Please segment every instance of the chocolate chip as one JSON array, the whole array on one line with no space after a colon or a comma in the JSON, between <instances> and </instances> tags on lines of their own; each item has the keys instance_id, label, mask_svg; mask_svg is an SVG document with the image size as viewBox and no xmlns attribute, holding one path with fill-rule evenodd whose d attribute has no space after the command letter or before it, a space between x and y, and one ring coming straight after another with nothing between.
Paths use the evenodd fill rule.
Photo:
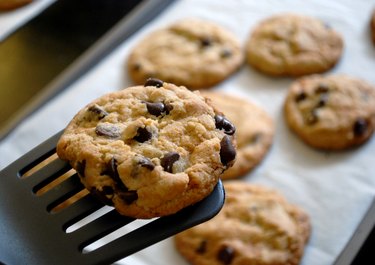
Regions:
<instances>
[{"instance_id":1,"label":"chocolate chip","mask_svg":"<svg viewBox=\"0 0 375 265\"><path fill-rule=\"evenodd\" d=\"M103 118L108 115L108 111L107 113L103 108L96 104L94 105L89 107L88 110L89 111L96 114L97 115L99 120Z\"/></svg>"},{"instance_id":2,"label":"chocolate chip","mask_svg":"<svg viewBox=\"0 0 375 265\"><path fill-rule=\"evenodd\" d=\"M137 131L137 134L133 139L141 143L142 143L151 139L152 137L152 133L147 130L147 128L145 128L139 127Z\"/></svg>"},{"instance_id":3,"label":"chocolate chip","mask_svg":"<svg viewBox=\"0 0 375 265\"><path fill-rule=\"evenodd\" d=\"M165 104L165 112L167 116L170 112L171 111L173 110L173 106L170 104Z\"/></svg>"},{"instance_id":4,"label":"chocolate chip","mask_svg":"<svg viewBox=\"0 0 375 265\"><path fill-rule=\"evenodd\" d=\"M110 138L118 138L121 134L120 128L117 126L113 124L102 123L97 125L95 130L96 134L100 136L104 136Z\"/></svg>"},{"instance_id":5,"label":"chocolate chip","mask_svg":"<svg viewBox=\"0 0 375 265\"><path fill-rule=\"evenodd\" d=\"M110 199L108 195L112 195L110 197L113 197L113 189L110 187L106 186L102 188L104 189L103 190L104 191L100 191L96 188L92 188L90 189L90 193L93 195L103 203L107 205L113 206L113 203L111 199ZM108 190L106 189L109 188L111 188L112 192L112 194L107 194ZM106 187L107 187L105 190L104 188Z\"/></svg>"},{"instance_id":6,"label":"chocolate chip","mask_svg":"<svg viewBox=\"0 0 375 265\"><path fill-rule=\"evenodd\" d=\"M296 95L295 100L297 103L306 99L307 98L307 94L303 91L301 91Z\"/></svg>"},{"instance_id":7,"label":"chocolate chip","mask_svg":"<svg viewBox=\"0 0 375 265\"><path fill-rule=\"evenodd\" d=\"M145 157L141 157L138 162L138 164L142 167L144 167L152 171L155 167L155 166L151 160L149 158Z\"/></svg>"},{"instance_id":8,"label":"chocolate chip","mask_svg":"<svg viewBox=\"0 0 375 265\"><path fill-rule=\"evenodd\" d=\"M113 195L114 193L114 191L112 187L110 186L103 186L102 188L103 194L108 195Z\"/></svg>"},{"instance_id":9,"label":"chocolate chip","mask_svg":"<svg viewBox=\"0 0 375 265\"><path fill-rule=\"evenodd\" d=\"M200 40L201 47L204 48L205 48L212 45L213 42L211 38L207 37L202 37Z\"/></svg>"},{"instance_id":10,"label":"chocolate chip","mask_svg":"<svg viewBox=\"0 0 375 265\"><path fill-rule=\"evenodd\" d=\"M220 156L222 164L226 166L227 165L236 158L236 151L229 136L225 135L221 141L220 144L221 147L220 152Z\"/></svg>"},{"instance_id":11,"label":"chocolate chip","mask_svg":"<svg viewBox=\"0 0 375 265\"><path fill-rule=\"evenodd\" d=\"M154 78L148 78L145 84L143 85L146 86L154 86L160 88L158 87L162 87L164 82L158 79Z\"/></svg>"},{"instance_id":12,"label":"chocolate chip","mask_svg":"<svg viewBox=\"0 0 375 265\"><path fill-rule=\"evenodd\" d=\"M152 103L150 102L145 102L146 104L147 109L149 113L156 116L160 116L165 110L165 107L163 103L161 102Z\"/></svg>"},{"instance_id":13,"label":"chocolate chip","mask_svg":"<svg viewBox=\"0 0 375 265\"><path fill-rule=\"evenodd\" d=\"M226 48L222 49L222 50L220 54L220 57L223 58L227 58L231 57L233 53L232 52L229 48Z\"/></svg>"},{"instance_id":14,"label":"chocolate chip","mask_svg":"<svg viewBox=\"0 0 375 265\"><path fill-rule=\"evenodd\" d=\"M204 254L206 252L207 248L207 240L202 240L200 244L196 250L196 253L200 254Z\"/></svg>"},{"instance_id":15,"label":"chocolate chip","mask_svg":"<svg viewBox=\"0 0 375 265\"><path fill-rule=\"evenodd\" d=\"M227 119L224 117L220 115L215 115L214 120L215 118L215 124L217 129L224 129L224 133L229 134L227 135L232 135L235 133L236 129L234 125Z\"/></svg>"},{"instance_id":16,"label":"chocolate chip","mask_svg":"<svg viewBox=\"0 0 375 265\"><path fill-rule=\"evenodd\" d=\"M319 97L319 100L316 106L317 108L324 107L328 101L329 98L329 94L327 93L321 93Z\"/></svg>"},{"instance_id":17,"label":"chocolate chip","mask_svg":"<svg viewBox=\"0 0 375 265\"><path fill-rule=\"evenodd\" d=\"M126 191L119 193L120 198L127 204L129 205L130 204L139 198L138 197L137 191L131 190L127 190L129 191Z\"/></svg>"},{"instance_id":18,"label":"chocolate chip","mask_svg":"<svg viewBox=\"0 0 375 265\"><path fill-rule=\"evenodd\" d=\"M316 89L315 88L315 93L317 94L324 93L328 93L329 91L329 86L323 83L321 83L321 85L320 83Z\"/></svg>"},{"instance_id":19,"label":"chocolate chip","mask_svg":"<svg viewBox=\"0 0 375 265\"><path fill-rule=\"evenodd\" d=\"M78 161L76 164L75 169L77 172L81 177L85 177L85 174L86 160L81 160L83 161Z\"/></svg>"},{"instance_id":20,"label":"chocolate chip","mask_svg":"<svg viewBox=\"0 0 375 265\"><path fill-rule=\"evenodd\" d=\"M166 154L161 158L161 165L164 169L166 171L170 173L172 173L172 168L174 163L179 160L180 156L177 152L170 152Z\"/></svg>"},{"instance_id":21,"label":"chocolate chip","mask_svg":"<svg viewBox=\"0 0 375 265\"><path fill-rule=\"evenodd\" d=\"M117 160L113 157L109 160L109 161L105 170L102 174L107 175L113 179L117 185L117 183L122 183L121 179L120 178L117 170L118 164Z\"/></svg>"},{"instance_id":22,"label":"chocolate chip","mask_svg":"<svg viewBox=\"0 0 375 265\"><path fill-rule=\"evenodd\" d=\"M317 109L313 109L313 110L310 111L312 112L309 112L305 119L305 120L308 125L312 125L318 122L318 118Z\"/></svg>"},{"instance_id":23,"label":"chocolate chip","mask_svg":"<svg viewBox=\"0 0 375 265\"><path fill-rule=\"evenodd\" d=\"M231 263L234 257L235 251L234 249L228 246L222 246L219 251L217 255L217 259L223 264L228 265Z\"/></svg>"},{"instance_id":24,"label":"chocolate chip","mask_svg":"<svg viewBox=\"0 0 375 265\"><path fill-rule=\"evenodd\" d=\"M147 109L149 113L158 117L159 116L165 113L167 116L173 108L173 106L169 104L165 104L161 102L151 103L153 102L145 102L146 104Z\"/></svg>"},{"instance_id":25,"label":"chocolate chip","mask_svg":"<svg viewBox=\"0 0 375 265\"><path fill-rule=\"evenodd\" d=\"M358 137L363 136L366 132L368 128L368 123L365 119L361 118L358 118L355 122L353 126L353 131L355 136Z\"/></svg>"}]
</instances>

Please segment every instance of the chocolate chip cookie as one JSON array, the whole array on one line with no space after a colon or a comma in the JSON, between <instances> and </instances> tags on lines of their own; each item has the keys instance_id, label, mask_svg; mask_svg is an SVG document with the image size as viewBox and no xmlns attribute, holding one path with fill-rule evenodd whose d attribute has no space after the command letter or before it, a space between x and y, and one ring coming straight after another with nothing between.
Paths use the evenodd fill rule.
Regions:
<instances>
[{"instance_id":1,"label":"chocolate chip cookie","mask_svg":"<svg viewBox=\"0 0 375 265\"><path fill-rule=\"evenodd\" d=\"M113 205L120 214L137 218L150 218L172 214L202 199L211 193L221 174L234 163L236 154L234 134L236 129L229 121L223 125L220 114L213 109L199 93L155 79L148 79L144 86L134 86L102 96L79 111L66 128L57 145L57 153L60 158L68 161L79 174L82 182L88 190L109 205Z\"/></svg>"},{"instance_id":2,"label":"chocolate chip cookie","mask_svg":"<svg viewBox=\"0 0 375 265\"><path fill-rule=\"evenodd\" d=\"M168 27L153 32L147 36L136 45L129 55L127 62L127 69L130 76L136 84L143 84L147 78L154 77L179 85L183 85L190 89L194 89L207 88L215 85L227 78L239 68L243 61L244 56L240 46L239 40L229 31L211 22L193 18L178 21Z\"/></svg>"},{"instance_id":3,"label":"chocolate chip cookie","mask_svg":"<svg viewBox=\"0 0 375 265\"><path fill-rule=\"evenodd\" d=\"M333 150L345 149L362 144L370 138L374 132L375 120L375 87L366 82L350 76L337 74L328 76L315 75L298 79L291 85L286 98L284 106L284 111L286 122L290 127L303 141L312 146L320 149Z\"/></svg>"},{"instance_id":4,"label":"chocolate chip cookie","mask_svg":"<svg viewBox=\"0 0 375 265\"><path fill-rule=\"evenodd\" d=\"M247 62L256 69L267 74L277 76L299 76L309 74L325 72L333 67L341 57L343 49L343 40L340 34L331 27L316 18L291 13L287 13L273 16L260 22L251 34L246 44Z\"/></svg>"},{"instance_id":5,"label":"chocolate chip cookie","mask_svg":"<svg viewBox=\"0 0 375 265\"><path fill-rule=\"evenodd\" d=\"M301 208L291 204L280 194L274 190L261 186L238 181L224 182L226 193L226 200L223 208L220 213L211 220L183 232L175 236L175 244L178 251L193 265L221 265L258 264L267 265L282 264L297 265L300 261L311 230L310 219L306 212Z\"/></svg>"},{"instance_id":6,"label":"chocolate chip cookie","mask_svg":"<svg viewBox=\"0 0 375 265\"><path fill-rule=\"evenodd\" d=\"M223 112L225 116L236 126L237 154L236 160L233 166L224 173L221 178L224 179L229 179L242 176L253 169L262 161L269 150L273 141L274 129L273 119L260 107L247 100L234 96L218 92L210 91L201 91L201 94L210 100L213 106Z\"/></svg>"},{"instance_id":7,"label":"chocolate chip cookie","mask_svg":"<svg viewBox=\"0 0 375 265\"><path fill-rule=\"evenodd\" d=\"M0 11L6 11L15 9L28 4L32 2L34 0L0 0Z\"/></svg>"}]
</instances>

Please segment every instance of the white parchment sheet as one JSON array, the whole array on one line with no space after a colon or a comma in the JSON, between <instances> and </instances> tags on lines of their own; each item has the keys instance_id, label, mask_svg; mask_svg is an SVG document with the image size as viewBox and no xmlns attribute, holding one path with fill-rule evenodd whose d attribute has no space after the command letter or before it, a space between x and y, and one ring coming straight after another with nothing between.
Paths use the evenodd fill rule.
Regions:
<instances>
[{"instance_id":1,"label":"white parchment sheet","mask_svg":"<svg viewBox=\"0 0 375 265\"><path fill-rule=\"evenodd\" d=\"M300 141L285 125L281 110L287 89L293 80L288 78L272 78L254 71L251 67L244 65L241 70L224 82L212 89L243 96L263 107L274 118L276 130L272 148L260 166L242 179L246 181L263 184L279 190L289 201L302 207L310 214L312 223L312 234L304 253L302 265L319 265L332 264L350 238L375 196L375 137L358 149L342 152L323 152L312 149ZM177 2L156 19L119 47L81 79L56 97L24 122L10 135L0 143L0 168L4 167L46 139L64 128L77 111L93 99L107 92L123 88L132 85L125 71L125 61L132 47L143 37L152 30L165 26L181 18L188 17L196 17L210 20L219 24L233 32L244 43L251 31L260 20L274 14L285 12L294 12L313 16L321 19L343 35L345 48L341 61L330 73L344 73L364 79L375 85L375 47L371 44L368 25L370 14L375 6L374 0L338 0L334 1L318 0L246 0L217 1L211 0L182 0ZM166 240L124 259L120 264L137 265L143 264L154 265L163 265L168 264L183 265L187 264L175 250L171 239Z\"/></svg>"}]
</instances>

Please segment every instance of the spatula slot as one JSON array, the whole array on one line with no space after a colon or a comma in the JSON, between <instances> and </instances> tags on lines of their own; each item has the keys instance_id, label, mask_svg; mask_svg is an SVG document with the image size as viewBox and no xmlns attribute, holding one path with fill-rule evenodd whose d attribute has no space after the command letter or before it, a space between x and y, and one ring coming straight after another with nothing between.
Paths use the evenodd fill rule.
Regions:
<instances>
[{"instance_id":1,"label":"spatula slot","mask_svg":"<svg viewBox=\"0 0 375 265\"><path fill-rule=\"evenodd\" d=\"M92 237L91 240L88 240L82 243L80 247L81 247L82 253L89 253L98 249L112 242L117 239L122 237L138 229L151 222L159 218L149 219L134 219L127 217L123 216L119 216L119 214L113 210L102 217L102 220L98 219L97 224L94 223L86 230L88 234L94 234L94 230L96 225L102 225L112 223L112 227L107 227L107 229L102 231L102 233L97 233L96 237Z\"/></svg>"},{"instance_id":2,"label":"spatula slot","mask_svg":"<svg viewBox=\"0 0 375 265\"><path fill-rule=\"evenodd\" d=\"M27 165L20 169L18 176L22 178L25 178L30 176L53 161L59 157L57 155L54 148L39 157L36 157L36 159L29 163Z\"/></svg>"},{"instance_id":3,"label":"spatula slot","mask_svg":"<svg viewBox=\"0 0 375 265\"><path fill-rule=\"evenodd\" d=\"M70 178L67 172L71 170L71 166L67 163L59 159L55 159L25 179L23 180L31 186L32 186L32 190L35 194L40 195L42 189L44 188L44 191L50 191L52 187L51 183L59 178L64 175L67 174L65 177L65 181ZM74 176L75 172L72 172Z\"/></svg>"}]
</instances>

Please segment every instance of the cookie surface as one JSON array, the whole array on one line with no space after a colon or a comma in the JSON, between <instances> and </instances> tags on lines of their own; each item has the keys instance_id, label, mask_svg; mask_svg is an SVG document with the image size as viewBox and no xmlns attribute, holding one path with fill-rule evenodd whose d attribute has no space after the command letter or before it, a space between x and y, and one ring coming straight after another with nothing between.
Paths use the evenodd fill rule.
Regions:
<instances>
[{"instance_id":1,"label":"cookie surface","mask_svg":"<svg viewBox=\"0 0 375 265\"><path fill-rule=\"evenodd\" d=\"M238 39L225 29L217 25L207 21L196 19L184 19L175 23L166 28L158 30L148 35L136 45L129 55L127 62L127 68L130 76L136 84L143 84L147 78L153 77L192 89L205 88L210 87L222 81L228 77L239 68L243 61L243 54Z\"/></svg>"},{"instance_id":2,"label":"cookie surface","mask_svg":"<svg viewBox=\"0 0 375 265\"><path fill-rule=\"evenodd\" d=\"M57 154L61 159L69 161L79 174L85 187L106 203L115 207L119 213L137 218L149 218L171 214L206 197L213 189L223 171L233 164L236 153L234 139L234 126L223 128L220 123L216 122L217 116L214 110L199 93L158 80L148 80L145 86L136 86L102 96L79 111L66 128L57 145Z\"/></svg>"},{"instance_id":3,"label":"cookie surface","mask_svg":"<svg viewBox=\"0 0 375 265\"><path fill-rule=\"evenodd\" d=\"M309 216L300 208L287 202L284 197L274 190L261 186L239 181L230 181L224 183L226 194L226 200L223 208L219 214L209 221L187 230L175 236L175 244L178 251L193 265L219 265L260 264L264 265L283 264L298 265L303 253L305 245L310 235L311 228Z\"/></svg>"},{"instance_id":4,"label":"cookie surface","mask_svg":"<svg viewBox=\"0 0 375 265\"><path fill-rule=\"evenodd\" d=\"M256 69L267 74L277 76L297 76L309 74L325 72L334 66L340 58L343 50L343 42L342 37L338 33L318 19L311 17L289 13L273 16L260 22L251 34L246 45L246 50L247 62Z\"/></svg>"},{"instance_id":5,"label":"cookie surface","mask_svg":"<svg viewBox=\"0 0 375 265\"><path fill-rule=\"evenodd\" d=\"M370 138L373 133L375 124L375 88L371 85L364 81L356 78L338 74L327 76L315 75L307 77L301 78L293 83L289 89L284 105L284 113L286 121L290 128L304 141L311 146L322 149L333 150L345 149L362 144Z\"/></svg>"},{"instance_id":6,"label":"cookie surface","mask_svg":"<svg viewBox=\"0 0 375 265\"><path fill-rule=\"evenodd\" d=\"M6 11L15 9L30 3L34 0L0 0L0 11Z\"/></svg>"},{"instance_id":7,"label":"cookie surface","mask_svg":"<svg viewBox=\"0 0 375 265\"><path fill-rule=\"evenodd\" d=\"M248 100L242 99L236 96L232 96L224 93L211 91L202 91L201 94L210 100L213 106L219 110L235 125L236 129L237 153L236 160L233 166L226 171L224 173L221 177L223 179L229 179L242 176L256 167L263 159L268 152L272 144L274 132L274 125L270 116L261 108Z\"/></svg>"}]
</instances>

